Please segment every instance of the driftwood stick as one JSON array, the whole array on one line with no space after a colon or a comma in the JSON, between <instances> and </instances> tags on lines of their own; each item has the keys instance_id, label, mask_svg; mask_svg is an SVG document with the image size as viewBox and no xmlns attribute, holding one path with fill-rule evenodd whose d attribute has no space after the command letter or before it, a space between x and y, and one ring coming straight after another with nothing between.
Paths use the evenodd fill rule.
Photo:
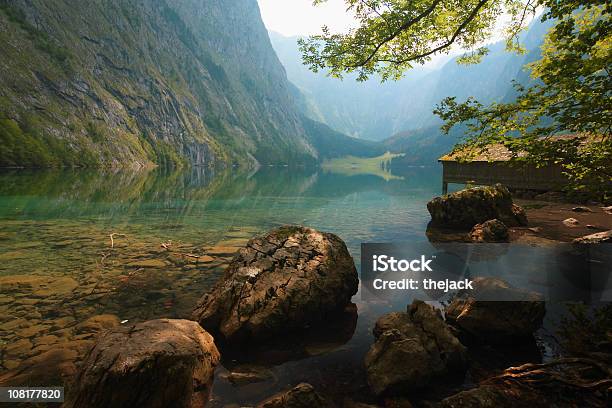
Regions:
<instances>
[{"instance_id":1,"label":"driftwood stick","mask_svg":"<svg viewBox=\"0 0 612 408\"><path fill-rule=\"evenodd\" d=\"M111 248L114 248L114 238L115 236L120 237L126 237L126 235L125 234L117 233L112 233L109 235L111 244Z\"/></svg>"}]
</instances>

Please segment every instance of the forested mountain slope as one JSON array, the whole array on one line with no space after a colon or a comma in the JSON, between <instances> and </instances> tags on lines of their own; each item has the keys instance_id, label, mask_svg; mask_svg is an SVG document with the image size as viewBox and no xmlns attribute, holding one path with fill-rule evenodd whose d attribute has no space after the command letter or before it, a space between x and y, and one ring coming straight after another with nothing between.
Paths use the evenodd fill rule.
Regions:
<instances>
[{"instance_id":1,"label":"forested mountain slope","mask_svg":"<svg viewBox=\"0 0 612 408\"><path fill-rule=\"evenodd\" d=\"M319 135L308 135L284 70L271 46L256 0L0 0L0 166L97 165L125 166L180 162L203 165L219 161L227 163L311 163L324 156L311 141ZM351 139L339 135L342 143L352 143Z\"/></svg>"}]
</instances>

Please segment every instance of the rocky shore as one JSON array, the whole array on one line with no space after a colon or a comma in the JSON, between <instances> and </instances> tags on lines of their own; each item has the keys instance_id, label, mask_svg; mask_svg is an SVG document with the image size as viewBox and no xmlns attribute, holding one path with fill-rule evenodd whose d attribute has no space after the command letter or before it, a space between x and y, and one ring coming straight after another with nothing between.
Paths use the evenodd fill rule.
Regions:
<instances>
[{"instance_id":1,"label":"rocky shore","mask_svg":"<svg viewBox=\"0 0 612 408\"><path fill-rule=\"evenodd\" d=\"M215 385L253 392L252 405L263 408L372 407L502 407L595 406L605 406L611 402L612 356L598 339L598 355L557 355L542 362L538 339L547 309L540 294L525 291L497 278L476 278L474 291L458 293L446 304L412 301L403 311L377 313L367 343L350 351L356 358L355 366L343 367L337 384L330 385L326 373L320 373L322 381L285 383L274 367L296 361L325 361L326 356L341 352L354 335L359 314L373 305L352 303L358 290L358 272L344 242L336 235L301 226L283 226L254 237L251 231L237 231L220 243L197 248L178 243L165 242L146 256L123 252L124 235L112 235L101 249L93 240L81 240L74 233L65 246L81 245L85 251L100 250L102 263L113 266L107 280L86 276L46 278L37 274L0 277L0 307L16 315L2 321L0 329L12 343L3 345L1 359L5 372L0 375L0 385L62 384L68 391L65 407L238 407L224 404L215 398ZM547 239L533 226L542 218L516 204L503 185L468 190L435 199L427 206L433 218L427 236L434 242L444 241L483 242L535 242L525 236ZM113 292L148 303L151 312L137 315L93 314L96 302L109 301L105 293L118 283L125 285L125 291ZM603 231L572 238L577 244L609 242L609 232ZM579 226L591 220L596 209L571 208ZM172 288L187 286L193 297L178 299L172 296ZM217 281L211 290L200 286L201 279ZM480 298L510 299L514 301L485 301ZM326 367L342 364L331 359Z\"/></svg>"}]
</instances>

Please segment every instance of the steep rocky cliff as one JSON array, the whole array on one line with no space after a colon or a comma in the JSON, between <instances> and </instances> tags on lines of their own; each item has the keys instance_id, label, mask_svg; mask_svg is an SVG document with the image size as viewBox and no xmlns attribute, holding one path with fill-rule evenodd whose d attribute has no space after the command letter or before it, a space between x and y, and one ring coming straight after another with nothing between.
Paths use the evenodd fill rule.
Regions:
<instances>
[{"instance_id":1,"label":"steep rocky cliff","mask_svg":"<svg viewBox=\"0 0 612 408\"><path fill-rule=\"evenodd\" d=\"M308 163L317 160L319 155L304 127L283 69L272 48L255 0L0 0L0 166L79 165L142 165L172 161L203 165L218 161L229 163Z\"/></svg>"}]
</instances>

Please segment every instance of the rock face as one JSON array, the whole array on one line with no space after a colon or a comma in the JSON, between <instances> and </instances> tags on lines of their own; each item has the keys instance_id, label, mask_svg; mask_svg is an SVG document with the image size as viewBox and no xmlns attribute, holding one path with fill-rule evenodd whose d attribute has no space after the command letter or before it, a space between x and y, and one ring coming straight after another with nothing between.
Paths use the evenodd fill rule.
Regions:
<instances>
[{"instance_id":1,"label":"rock face","mask_svg":"<svg viewBox=\"0 0 612 408\"><path fill-rule=\"evenodd\" d=\"M101 336L86 358L76 379L73 391L68 396L66 406L94 408L99 407L200 407L205 405L208 400L215 366L219 363L220 356L212 337L195 322L183 320L160 319L129 326L118 327Z\"/></svg>"},{"instance_id":2,"label":"rock face","mask_svg":"<svg viewBox=\"0 0 612 408\"><path fill-rule=\"evenodd\" d=\"M407 313L391 313L383 316L377 321L374 331L376 342L370 349L365 358L368 382L375 395L392 394L396 392L423 388L432 382L455 376L462 379L467 367L466 349L452 333L442 318L439 311L421 301L416 301L408 307Z\"/></svg>"},{"instance_id":3,"label":"rock face","mask_svg":"<svg viewBox=\"0 0 612 408\"><path fill-rule=\"evenodd\" d=\"M318 394L315 390L313 386L307 383L301 383L290 390L272 397L258 405L257 408L333 408L332 404Z\"/></svg>"},{"instance_id":4,"label":"rock face","mask_svg":"<svg viewBox=\"0 0 612 408\"><path fill-rule=\"evenodd\" d=\"M283 226L264 235L253 238L239 252L229 265L223 278L210 293L202 298L194 311L193 316L203 327L230 342L251 339L257 340L294 329L300 329L325 318L328 314L346 306L357 290L358 278L354 263L343 241L333 234L323 233L307 227Z\"/></svg>"},{"instance_id":5,"label":"rock face","mask_svg":"<svg viewBox=\"0 0 612 408\"><path fill-rule=\"evenodd\" d=\"M573 243L578 244L593 244L608 243L612 242L612 230L608 230L603 232L587 235L573 240Z\"/></svg>"},{"instance_id":6,"label":"rock face","mask_svg":"<svg viewBox=\"0 0 612 408\"><path fill-rule=\"evenodd\" d=\"M475 225L470 233L470 238L472 242L507 242L509 238L508 229L504 223L497 219L492 219L480 224Z\"/></svg>"},{"instance_id":7,"label":"rock face","mask_svg":"<svg viewBox=\"0 0 612 408\"><path fill-rule=\"evenodd\" d=\"M469 293L460 293L446 309L446 318L448 322L475 339L479 339L491 343L507 344L518 339L532 338L533 333L541 327L545 311L545 305L540 295L511 287L508 283L500 279L494 278L476 278L473 285L475 289Z\"/></svg>"},{"instance_id":8,"label":"rock face","mask_svg":"<svg viewBox=\"0 0 612 408\"><path fill-rule=\"evenodd\" d=\"M507 188L499 184L493 186L479 187L467 189L440 197L436 197L426 205L430 213L433 225L448 227L470 229L475 225L496 218L508 226L527 226L527 218L523 209L513 203L511 195Z\"/></svg>"},{"instance_id":9,"label":"rock face","mask_svg":"<svg viewBox=\"0 0 612 408\"><path fill-rule=\"evenodd\" d=\"M0 134L5 145L0 160L0 166L33 166L62 165L137 166L178 162L206 165L219 161L227 163L313 163L320 157L326 157L331 149L354 146L364 153L371 146L340 134L328 136L333 131L321 123L322 129L306 129L312 121L305 121L299 108L299 93L290 82L272 47L256 0L142 0L137 8L106 0L89 3L59 0L52 4L43 0L14 0L2 3L0 39L0 59L4 62L0 67ZM44 115L41 111L62 113L57 115Z\"/></svg>"}]
</instances>

